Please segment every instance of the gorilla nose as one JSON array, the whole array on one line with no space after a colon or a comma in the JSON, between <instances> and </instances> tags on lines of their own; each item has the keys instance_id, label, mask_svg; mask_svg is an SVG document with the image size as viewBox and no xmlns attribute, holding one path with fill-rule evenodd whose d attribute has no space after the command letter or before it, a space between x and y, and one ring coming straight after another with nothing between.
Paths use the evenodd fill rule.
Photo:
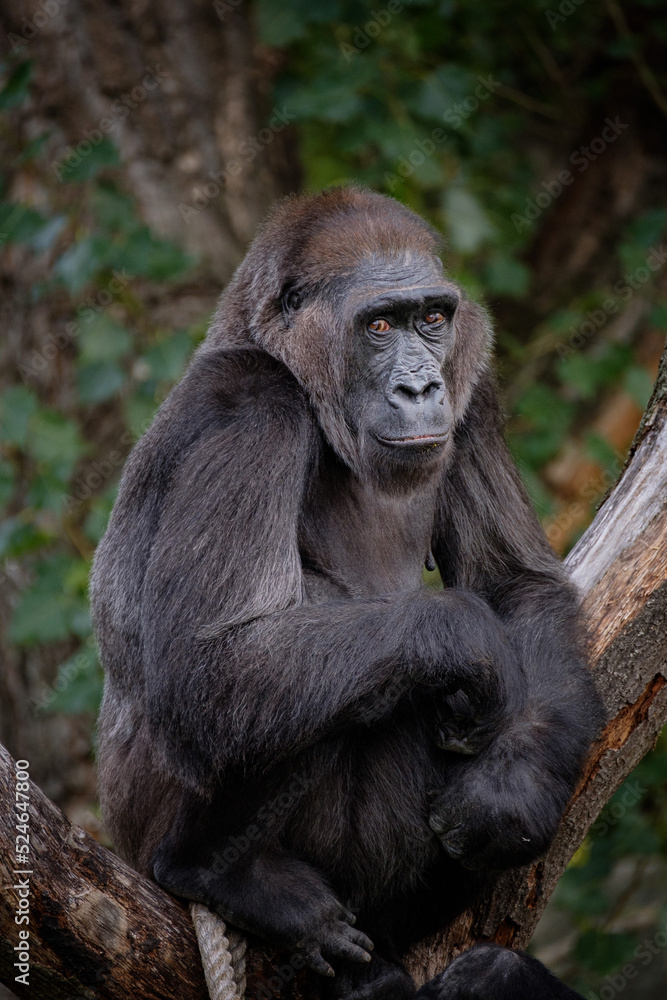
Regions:
<instances>
[{"instance_id":1,"label":"gorilla nose","mask_svg":"<svg viewBox=\"0 0 667 1000\"><path fill-rule=\"evenodd\" d=\"M433 376L416 373L406 373L398 382L394 384L389 394L389 401L395 408L404 408L409 406L422 404L426 402L433 403L440 402L444 394L444 384L441 379Z\"/></svg>"}]
</instances>

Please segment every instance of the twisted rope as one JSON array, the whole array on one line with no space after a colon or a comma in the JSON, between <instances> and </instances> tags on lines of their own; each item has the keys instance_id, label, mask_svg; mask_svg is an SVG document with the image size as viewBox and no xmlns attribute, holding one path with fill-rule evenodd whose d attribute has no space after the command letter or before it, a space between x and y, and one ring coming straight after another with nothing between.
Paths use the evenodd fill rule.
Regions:
<instances>
[{"instance_id":1,"label":"twisted rope","mask_svg":"<svg viewBox=\"0 0 667 1000\"><path fill-rule=\"evenodd\" d=\"M201 903L190 903L190 912L197 938L210 1000L243 1000L245 989L245 970L246 940L240 932L226 925L222 919Z\"/></svg>"}]
</instances>

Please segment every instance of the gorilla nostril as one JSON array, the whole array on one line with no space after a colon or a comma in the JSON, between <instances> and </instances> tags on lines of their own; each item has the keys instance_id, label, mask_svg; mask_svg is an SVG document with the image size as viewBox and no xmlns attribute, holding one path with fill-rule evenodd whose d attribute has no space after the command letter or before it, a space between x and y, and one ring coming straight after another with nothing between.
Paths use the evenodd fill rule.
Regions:
<instances>
[{"instance_id":1,"label":"gorilla nostril","mask_svg":"<svg viewBox=\"0 0 667 1000\"><path fill-rule=\"evenodd\" d=\"M391 395L403 401L419 402L423 399L428 399L438 391L443 389L443 384L435 380L425 382L421 380L416 380L410 383L407 380L394 386L392 390Z\"/></svg>"},{"instance_id":2,"label":"gorilla nostril","mask_svg":"<svg viewBox=\"0 0 667 1000\"><path fill-rule=\"evenodd\" d=\"M420 394L419 390L407 385L399 385L394 388L394 393L400 397L405 397L406 399L413 400L419 396Z\"/></svg>"}]
</instances>

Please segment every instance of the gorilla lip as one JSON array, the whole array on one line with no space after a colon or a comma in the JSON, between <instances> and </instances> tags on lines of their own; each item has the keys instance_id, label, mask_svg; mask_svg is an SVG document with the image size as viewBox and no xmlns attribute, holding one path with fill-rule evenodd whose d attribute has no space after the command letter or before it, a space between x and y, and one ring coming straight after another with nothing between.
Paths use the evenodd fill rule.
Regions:
<instances>
[{"instance_id":1,"label":"gorilla lip","mask_svg":"<svg viewBox=\"0 0 667 1000\"><path fill-rule=\"evenodd\" d=\"M437 434L410 436L394 438L387 438L376 435L378 440L383 444L395 447L407 447L417 445L435 445L444 443L449 436L449 431Z\"/></svg>"}]
</instances>

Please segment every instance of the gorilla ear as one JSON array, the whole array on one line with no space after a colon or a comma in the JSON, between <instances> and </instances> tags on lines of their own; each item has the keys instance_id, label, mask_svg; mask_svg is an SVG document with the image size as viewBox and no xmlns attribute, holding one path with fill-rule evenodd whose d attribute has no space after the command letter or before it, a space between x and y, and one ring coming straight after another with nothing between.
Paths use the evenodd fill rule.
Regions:
<instances>
[{"instance_id":1,"label":"gorilla ear","mask_svg":"<svg viewBox=\"0 0 667 1000\"><path fill-rule=\"evenodd\" d=\"M283 315L285 322L289 325L295 312L300 308L302 301L301 294L292 282L283 288L281 299L281 306Z\"/></svg>"}]
</instances>

